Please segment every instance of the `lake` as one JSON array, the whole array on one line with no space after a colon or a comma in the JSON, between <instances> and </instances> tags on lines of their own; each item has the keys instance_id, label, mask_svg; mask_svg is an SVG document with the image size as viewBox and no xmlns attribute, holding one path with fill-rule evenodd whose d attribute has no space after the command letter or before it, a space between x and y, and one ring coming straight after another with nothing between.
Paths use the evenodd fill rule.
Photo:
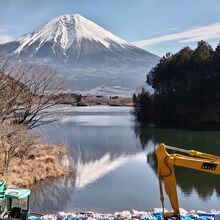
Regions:
<instances>
[{"instance_id":1,"label":"lake","mask_svg":"<svg viewBox=\"0 0 220 220\"><path fill-rule=\"evenodd\" d=\"M212 131L194 131L178 129L140 128L135 122L131 107L122 107L95 106L91 107L79 107L69 108L66 112L66 117L54 123L42 127L40 131L46 143L50 143L64 145L68 146L71 152L71 163L74 168L74 174L70 177L44 182L40 184L34 189L31 204L32 210L44 213L52 213L60 211L92 211L105 213L131 209L142 210L150 210L155 207L161 207L159 196L159 192L158 181L156 173L156 160L154 152L155 147L158 143L163 142L169 145L181 148L198 150L216 155L220 154L220 132ZM176 170L177 186L180 206L187 210L197 209L201 210L220 209L220 176L200 172L188 169L178 167ZM166 197L166 207L170 208L168 199Z\"/></svg>"}]
</instances>

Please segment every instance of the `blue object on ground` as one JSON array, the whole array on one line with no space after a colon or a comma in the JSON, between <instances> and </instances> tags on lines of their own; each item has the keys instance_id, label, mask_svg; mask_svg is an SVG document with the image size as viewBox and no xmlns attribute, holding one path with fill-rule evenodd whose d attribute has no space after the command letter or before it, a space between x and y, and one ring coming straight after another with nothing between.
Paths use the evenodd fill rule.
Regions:
<instances>
[{"instance_id":1,"label":"blue object on ground","mask_svg":"<svg viewBox=\"0 0 220 220\"><path fill-rule=\"evenodd\" d=\"M195 214L181 215L181 219L184 220L213 220L219 218L220 218L220 213L213 214L209 213L197 213ZM85 217L73 216L68 215L68 216L59 217L55 218L56 217L51 218L41 217L40 218L36 217L30 217L29 220L91 220L94 218L88 217L89 218ZM140 220L163 220L163 217L162 212L156 212L152 214L148 213L147 213L140 217ZM118 220L116 219L125 220L132 220L132 218L128 219L129 218L122 218L104 217L99 217L95 219L98 220ZM175 219L173 218L172 218L170 219Z\"/></svg>"}]
</instances>

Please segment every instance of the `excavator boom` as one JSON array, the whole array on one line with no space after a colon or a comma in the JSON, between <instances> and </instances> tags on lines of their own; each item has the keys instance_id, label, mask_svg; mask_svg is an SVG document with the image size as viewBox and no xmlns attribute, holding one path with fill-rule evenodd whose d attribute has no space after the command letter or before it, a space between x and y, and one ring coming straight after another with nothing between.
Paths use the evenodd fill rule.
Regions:
<instances>
[{"instance_id":1,"label":"excavator boom","mask_svg":"<svg viewBox=\"0 0 220 220\"><path fill-rule=\"evenodd\" d=\"M177 193L174 166L180 166L189 168L205 172L216 174L220 174L220 157L214 155L203 153L198 151L190 150L186 150L180 149L162 144L161 143L155 151L157 157L158 163L158 173L160 192L160 197L162 204L163 208L164 218L175 217L178 219L180 218L180 213L179 208L178 197ZM168 195L173 211L171 212L164 212L164 200L162 182L164 183L166 194ZM178 151L184 153L184 155L178 154L168 154L167 149Z\"/></svg>"}]
</instances>

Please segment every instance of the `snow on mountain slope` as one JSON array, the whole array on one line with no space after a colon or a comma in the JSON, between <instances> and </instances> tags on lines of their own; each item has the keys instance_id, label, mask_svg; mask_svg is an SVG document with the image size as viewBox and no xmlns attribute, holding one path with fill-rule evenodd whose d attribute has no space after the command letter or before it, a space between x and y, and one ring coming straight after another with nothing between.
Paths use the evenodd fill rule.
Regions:
<instances>
[{"instance_id":1,"label":"snow on mountain slope","mask_svg":"<svg viewBox=\"0 0 220 220\"><path fill-rule=\"evenodd\" d=\"M158 62L159 57L147 51L136 47L124 40L118 37L91 21L78 14L66 15L56 17L33 31L24 35L16 40L5 44L0 44L0 53L13 59L30 63L45 64L51 66L62 74L68 79L70 87L77 90L98 92L102 86L101 92L104 92L106 87L108 91L112 91L116 92L115 86L119 86L118 92L131 90L131 94L136 89L142 87L145 81L146 73Z\"/></svg>"},{"instance_id":2,"label":"snow on mountain slope","mask_svg":"<svg viewBox=\"0 0 220 220\"><path fill-rule=\"evenodd\" d=\"M112 47L117 47L121 48L130 47L135 47L130 44L107 31L93 22L89 20L78 14L72 15L65 15L57 17L40 27L35 31L29 33L23 36L17 40L20 44L13 54L18 55L18 56L29 47L33 47L31 56L33 57L39 50L44 44L49 43L52 49L54 54L56 54L56 47L60 48L59 52L63 53L63 55L67 55L68 51L71 47L73 45L80 47L82 47L82 40L86 40L91 42L95 42L109 49Z\"/></svg>"}]
</instances>

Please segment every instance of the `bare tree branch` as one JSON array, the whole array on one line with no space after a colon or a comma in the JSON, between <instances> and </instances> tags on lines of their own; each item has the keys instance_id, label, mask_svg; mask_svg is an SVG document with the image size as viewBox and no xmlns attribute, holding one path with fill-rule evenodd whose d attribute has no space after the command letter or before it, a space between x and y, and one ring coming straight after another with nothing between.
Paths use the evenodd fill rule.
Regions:
<instances>
[{"instance_id":1,"label":"bare tree branch","mask_svg":"<svg viewBox=\"0 0 220 220\"><path fill-rule=\"evenodd\" d=\"M58 77L55 71L52 70L45 66L27 65L13 66L8 62L0 59L0 112L1 122L4 122L6 120L10 120L17 124L21 124L26 125L29 129L45 124L55 121L61 117L60 111L53 107L59 104L59 100L55 98L55 97L64 92L67 88L62 78Z\"/></svg>"},{"instance_id":2,"label":"bare tree branch","mask_svg":"<svg viewBox=\"0 0 220 220\"><path fill-rule=\"evenodd\" d=\"M0 152L4 154L4 158L3 165L4 169L2 171L3 173L7 172L9 166L11 161L14 157L19 157L23 162L23 160L31 150L35 148L38 138L35 134L27 130L27 128L23 125L15 125L5 123L0 125Z\"/></svg>"}]
</instances>

